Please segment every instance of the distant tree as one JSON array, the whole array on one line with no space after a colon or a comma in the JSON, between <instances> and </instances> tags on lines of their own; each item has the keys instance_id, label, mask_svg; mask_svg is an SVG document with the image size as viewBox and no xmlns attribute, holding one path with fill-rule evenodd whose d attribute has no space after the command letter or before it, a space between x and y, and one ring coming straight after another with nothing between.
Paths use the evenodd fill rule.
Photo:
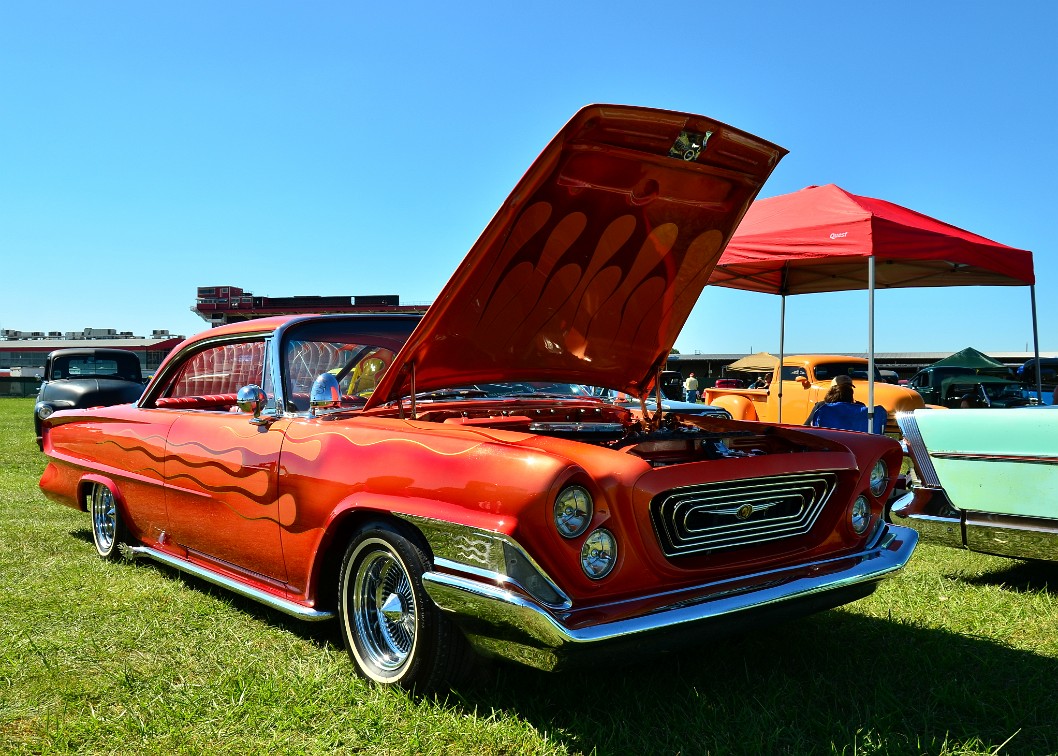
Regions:
<instances>
[{"instance_id":1,"label":"distant tree","mask_svg":"<svg viewBox=\"0 0 1058 756\"><path fill-rule=\"evenodd\" d=\"M679 355L680 353L679 349L674 348L670 350L670 354L673 355Z\"/></svg>"}]
</instances>

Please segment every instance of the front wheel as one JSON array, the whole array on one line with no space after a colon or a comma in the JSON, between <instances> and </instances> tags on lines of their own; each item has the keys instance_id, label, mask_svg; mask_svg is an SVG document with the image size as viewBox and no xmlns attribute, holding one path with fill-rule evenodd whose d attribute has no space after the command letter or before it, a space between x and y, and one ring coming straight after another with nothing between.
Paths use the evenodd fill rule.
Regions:
<instances>
[{"instance_id":1,"label":"front wheel","mask_svg":"<svg viewBox=\"0 0 1058 756\"><path fill-rule=\"evenodd\" d=\"M422 549L391 525L380 522L363 527L352 540L342 562L339 585L339 617L344 643L359 673L374 682L423 693L449 687L468 664L465 639L433 603L422 587L422 576L431 566Z\"/></svg>"},{"instance_id":2,"label":"front wheel","mask_svg":"<svg viewBox=\"0 0 1058 756\"><path fill-rule=\"evenodd\" d=\"M113 493L106 485L96 483L89 496L89 507L92 519L92 535L95 548L100 557L111 560L119 557L119 545L127 540L126 530Z\"/></svg>"}]
</instances>

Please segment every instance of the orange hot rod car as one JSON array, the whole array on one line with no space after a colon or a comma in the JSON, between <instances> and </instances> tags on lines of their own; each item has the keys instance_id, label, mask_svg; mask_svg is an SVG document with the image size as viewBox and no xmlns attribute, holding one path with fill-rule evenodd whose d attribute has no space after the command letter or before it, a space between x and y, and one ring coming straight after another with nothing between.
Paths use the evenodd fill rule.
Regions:
<instances>
[{"instance_id":1,"label":"orange hot rod car","mask_svg":"<svg viewBox=\"0 0 1058 756\"><path fill-rule=\"evenodd\" d=\"M808 419L815 404L823 400L835 376L846 375L854 380L854 397L858 402L868 403L868 360L861 357L819 354L815 355L792 355L784 357L781 372L776 365L768 388L762 389L724 387L706 388L703 392L703 402L726 409L735 419L802 424ZM886 411L884 431L895 434L900 433L895 418L897 412L914 410L925 406L922 398L915 390L885 382L879 370L875 374L874 403Z\"/></svg>"},{"instance_id":2,"label":"orange hot rod car","mask_svg":"<svg viewBox=\"0 0 1058 756\"><path fill-rule=\"evenodd\" d=\"M40 486L51 499L90 512L93 538L99 555L153 558L310 621L336 617L357 671L372 680L426 691L453 684L477 652L547 669L605 654L639 655L773 619L833 607L865 596L908 561L918 536L882 520L902 451L890 438L652 412L645 406L671 347L731 233L784 151L765 141L701 116L622 106L591 106L578 113L536 160L425 315L300 316L257 320L221 327L187 340L171 354L135 405L56 412L43 423L47 464ZM556 383L608 387L640 398L639 414L580 392L547 390Z\"/></svg>"}]
</instances>

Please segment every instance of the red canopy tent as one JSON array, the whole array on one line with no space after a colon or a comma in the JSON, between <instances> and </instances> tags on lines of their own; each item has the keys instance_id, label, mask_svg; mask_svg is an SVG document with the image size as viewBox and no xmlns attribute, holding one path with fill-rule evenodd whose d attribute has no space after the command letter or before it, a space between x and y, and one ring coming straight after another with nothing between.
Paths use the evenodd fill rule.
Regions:
<instances>
[{"instance_id":1,"label":"red canopy tent","mask_svg":"<svg viewBox=\"0 0 1058 756\"><path fill-rule=\"evenodd\" d=\"M1038 345L1032 252L1006 246L887 201L855 195L832 184L812 186L790 194L759 200L753 203L726 248L711 277L709 284L782 295L779 357L782 361L786 295L862 289L869 290L869 406L873 407L874 341L873 309L875 288L983 285L1029 285L1031 298L1034 343L1038 359Z\"/></svg>"}]
</instances>

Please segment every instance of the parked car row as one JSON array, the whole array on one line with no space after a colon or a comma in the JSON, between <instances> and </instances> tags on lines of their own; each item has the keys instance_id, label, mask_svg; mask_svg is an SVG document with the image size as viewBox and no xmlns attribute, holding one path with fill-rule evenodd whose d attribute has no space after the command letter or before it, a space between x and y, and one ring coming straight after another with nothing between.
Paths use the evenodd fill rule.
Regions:
<instances>
[{"instance_id":1,"label":"parked car row","mask_svg":"<svg viewBox=\"0 0 1058 756\"><path fill-rule=\"evenodd\" d=\"M902 462L901 445L884 436L746 422L655 405L664 361L736 225L785 151L764 140L702 116L623 106L592 106L579 112L541 153L425 315L300 316L262 319L220 327L185 341L168 357L135 403L58 411L42 420L42 445L48 461L39 485L50 499L90 513L94 547L102 558L154 559L308 621L336 619L356 670L370 680L424 691L450 686L478 656L499 657L547 670L606 658L624 660L679 647L700 653L706 638L855 601L905 566L919 538L913 529L885 522L884 509ZM574 391L538 390L540 384L603 387L632 397L631 407Z\"/></svg>"}]
</instances>

